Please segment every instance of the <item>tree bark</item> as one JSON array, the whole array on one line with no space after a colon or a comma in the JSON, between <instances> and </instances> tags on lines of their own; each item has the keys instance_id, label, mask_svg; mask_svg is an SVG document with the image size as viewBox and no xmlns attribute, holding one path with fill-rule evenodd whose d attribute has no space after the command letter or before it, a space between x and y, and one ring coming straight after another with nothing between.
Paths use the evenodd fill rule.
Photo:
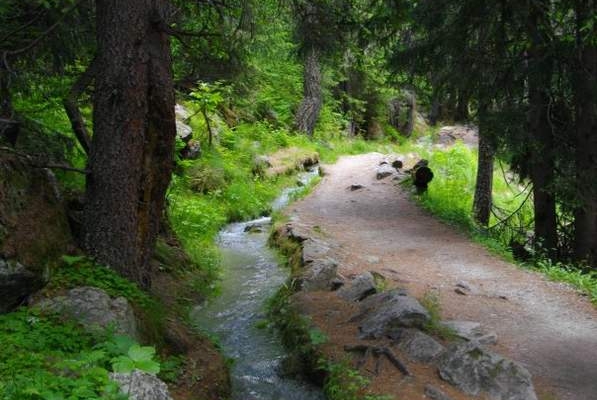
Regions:
<instances>
[{"instance_id":1,"label":"tree bark","mask_svg":"<svg viewBox=\"0 0 597 400\"><path fill-rule=\"evenodd\" d=\"M576 134L576 153L577 189L579 205L575 213L575 244L574 249L576 259L581 262L586 262L593 267L597 267L597 123L597 46L589 39L595 35L595 26L591 32L581 32L580 28L586 25L597 12L597 2L593 0L577 0L577 57L575 69Z\"/></svg>"},{"instance_id":2,"label":"tree bark","mask_svg":"<svg viewBox=\"0 0 597 400\"><path fill-rule=\"evenodd\" d=\"M533 185L534 213L535 221L535 242L538 249L547 251L548 255L553 258L557 255L557 230L556 199L551 187L554 181L554 139L551 125L549 121L550 105L550 92L553 67L551 60L546 50L550 39L548 33L549 25L547 13L550 6L550 0L529 1L529 11L528 32L530 36L528 85L529 101L529 109L528 116L531 152L530 159L530 174Z\"/></svg>"},{"instance_id":3,"label":"tree bark","mask_svg":"<svg viewBox=\"0 0 597 400\"><path fill-rule=\"evenodd\" d=\"M295 115L295 125L296 129L307 134L308 136L312 136L320 113L323 102L321 85L322 81L321 69L319 61L319 53L315 47L312 45L305 56L303 89L304 93L303 99Z\"/></svg>"},{"instance_id":4,"label":"tree bark","mask_svg":"<svg viewBox=\"0 0 597 400\"><path fill-rule=\"evenodd\" d=\"M3 61L0 61L0 137L4 136L10 144L15 145L17 140L20 128L19 122L14 120L15 116L14 110L12 105L12 101L9 82L9 72Z\"/></svg>"},{"instance_id":5,"label":"tree bark","mask_svg":"<svg viewBox=\"0 0 597 400\"><path fill-rule=\"evenodd\" d=\"M164 203L165 192L170 181L173 164L174 142L176 133L174 107L175 103L172 78L170 44L168 37L159 27L163 22L167 2L163 0L96 0L97 24L98 67L101 73L97 75L94 99L94 132L89 160L89 175L87 182L83 232L83 244L87 252L99 262L113 267L123 275L145 287L149 287L151 274L149 263L153 250Z\"/></svg>"},{"instance_id":6,"label":"tree bark","mask_svg":"<svg viewBox=\"0 0 597 400\"><path fill-rule=\"evenodd\" d=\"M473 210L474 219L479 225L487 227L489 224L492 205L493 170L494 166L494 150L491 139L488 136L485 120L486 107L481 106L479 112L479 133L478 162L477 175L474 195Z\"/></svg>"}]
</instances>

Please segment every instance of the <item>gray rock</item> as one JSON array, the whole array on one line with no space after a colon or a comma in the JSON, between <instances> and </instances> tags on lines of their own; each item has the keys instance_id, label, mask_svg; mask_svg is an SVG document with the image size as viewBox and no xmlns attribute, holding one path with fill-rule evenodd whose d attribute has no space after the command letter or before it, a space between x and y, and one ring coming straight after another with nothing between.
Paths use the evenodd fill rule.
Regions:
<instances>
[{"instance_id":1,"label":"gray rock","mask_svg":"<svg viewBox=\"0 0 597 400\"><path fill-rule=\"evenodd\" d=\"M466 342L451 347L439 360L439 373L441 378L452 384L467 394L476 396L485 392L491 400L537 400L530 374L525 368L513 361L484 349L474 342Z\"/></svg>"},{"instance_id":2,"label":"gray rock","mask_svg":"<svg viewBox=\"0 0 597 400\"><path fill-rule=\"evenodd\" d=\"M412 327L421 328L429 321L430 317L428 312L415 298L404 295L397 291L393 290L371 296L361 302L361 307L360 314L352 320L360 320L359 330L361 334L360 338L381 338L393 329L405 327L406 328Z\"/></svg>"},{"instance_id":3,"label":"gray rock","mask_svg":"<svg viewBox=\"0 0 597 400\"><path fill-rule=\"evenodd\" d=\"M129 374L119 373L110 373L110 379L119 385L121 393L126 394L130 400L172 400L166 384L155 376L138 370L136 370Z\"/></svg>"},{"instance_id":4,"label":"gray rock","mask_svg":"<svg viewBox=\"0 0 597 400\"><path fill-rule=\"evenodd\" d=\"M424 392L425 396L432 400L452 400L449 396L439 389L429 384L427 384L426 386L425 384Z\"/></svg>"},{"instance_id":5,"label":"gray rock","mask_svg":"<svg viewBox=\"0 0 597 400\"><path fill-rule=\"evenodd\" d=\"M40 276L30 271L19 263L13 260L5 260L0 258L0 313L5 313L10 311L14 308L23 303L25 299L36 291L40 289L43 283Z\"/></svg>"},{"instance_id":6,"label":"gray rock","mask_svg":"<svg viewBox=\"0 0 597 400\"><path fill-rule=\"evenodd\" d=\"M387 164L382 164L384 165L379 166L376 171L376 176L378 180L380 180L385 178L394 174L395 170L391 165Z\"/></svg>"},{"instance_id":7,"label":"gray rock","mask_svg":"<svg viewBox=\"0 0 597 400\"><path fill-rule=\"evenodd\" d=\"M411 360L418 362L429 363L435 360L446 350L444 346L431 337L418 330L412 329L405 329L400 338L399 345L400 349L404 351Z\"/></svg>"},{"instance_id":8,"label":"gray rock","mask_svg":"<svg viewBox=\"0 0 597 400\"><path fill-rule=\"evenodd\" d=\"M177 103L175 107L176 121L176 125L177 137L184 142L188 143L191 139L193 135L193 129L184 121L190 116L190 112L183 106Z\"/></svg>"},{"instance_id":9,"label":"gray rock","mask_svg":"<svg viewBox=\"0 0 597 400\"><path fill-rule=\"evenodd\" d=\"M354 302L363 300L367 297L376 293L376 287L375 280L373 276L370 272L367 272L358 276L352 281L350 285L346 285L339 290L338 291L338 295L345 300Z\"/></svg>"},{"instance_id":10,"label":"gray rock","mask_svg":"<svg viewBox=\"0 0 597 400\"><path fill-rule=\"evenodd\" d=\"M310 238L302 242L302 260L303 264L307 264L316 260L324 258L326 256L330 249L326 244L316 239Z\"/></svg>"},{"instance_id":11,"label":"gray rock","mask_svg":"<svg viewBox=\"0 0 597 400\"><path fill-rule=\"evenodd\" d=\"M122 297L113 299L104 291L100 289L92 287L79 287L69 290L64 296L60 296L43 300L38 305L43 309L50 310L67 316L74 319L82 324L90 331L102 330L109 327L113 327L117 333L124 334L136 339L139 338L137 327L136 319L132 308L126 299Z\"/></svg>"},{"instance_id":12,"label":"gray rock","mask_svg":"<svg viewBox=\"0 0 597 400\"><path fill-rule=\"evenodd\" d=\"M299 223L294 222L287 225L287 236L291 239L296 240L300 242L304 242L311 237L311 234L308 227L304 225Z\"/></svg>"},{"instance_id":13,"label":"gray rock","mask_svg":"<svg viewBox=\"0 0 597 400\"><path fill-rule=\"evenodd\" d=\"M256 233L264 232L268 230L270 228L271 224L271 219L272 218L266 217L251 221L249 222L245 225L244 230L245 232Z\"/></svg>"},{"instance_id":14,"label":"gray rock","mask_svg":"<svg viewBox=\"0 0 597 400\"><path fill-rule=\"evenodd\" d=\"M480 323L469 321L445 321L440 323L454 332L459 338L469 341L475 341L480 344L485 345L493 345L497 343L497 334L493 332L487 334L483 331Z\"/></svg>"},{"instance_id":15,"label":"gray rock","mask_svg":"<svg viewBox=\"0 0 597 400\"><path fill-rule=\"evenodd\" d=\"M337 272L338 265L336 261L330 258L321 258L313 261L307 265L305 265L305 269L300 280L300 286L301 290L309 292L312 291L331 290L334 282L338 275Z\"/></svg>"}]
</instances>

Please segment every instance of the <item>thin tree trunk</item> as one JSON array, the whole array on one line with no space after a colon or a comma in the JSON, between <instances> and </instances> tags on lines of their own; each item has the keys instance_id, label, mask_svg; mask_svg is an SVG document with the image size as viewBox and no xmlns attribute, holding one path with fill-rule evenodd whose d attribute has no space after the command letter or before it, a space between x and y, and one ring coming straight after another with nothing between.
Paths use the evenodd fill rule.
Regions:
<instances>
[{"instance_id":1,"label":"thin tree trunk","mask_svg":"<svg viewBox=\"0 0 597 400\"><path fill-rule=\"evenodd\" d=\"M597 46L588 39L595 34L594 26L592 32L581 32L580 28L587 25L591 17L597 13L597 2L593 0L577 0L577 40L578 52L576 68L576 83L575 94L577 127L576 138L576 155L577 189L579 206L575 213L575 256L577 260L586 262L597 268Z\"/></svg>"},{"instance_id":2,"label":"thin tree trunk","mask_svg":"<svg viewBox=\"0 0 597 400\"><path fill-rule=\"evenodd\" d=\"M547 52L549 37L547 30L549 29L547 13L549 9L550 0L541 0L529 3L529 34L530 38L528 87L529 93L529 127L531 151L530 174L533 185L534 213L535 221L535 241L539 249L546 250L550 257L555 257L557 253L557 231L556 200L551 187L554 182L554 155L553 151L554 143L552 128L549 122L549 112L551 80L553 71L553 67Z\"/></svg>"},{"instance_id":3,"label":"thin tree trunk","mask_svg":"<svg viewBox=\"0 0 597 400\"><path fill-rule=\"evenodd\" d=\"M150 285L151 272L149 266L163 208L165 193L170 181L173 162L175 132L174 96L169 38L158 27L167 4L165 0L96 0L98 60L101 73L97 75L94 102L94 132L89 161L90 174L87 181L86 202L84 213L83 242L85 249L101 263L111 266L127 277L146 287Z\"/></svg>"},{"instance_id":4,"label":"thin tree trunk","mask_svg":"<svg viewBox=\"0 0 597 400\"><path fill-rule=\"evenodd\" d=\"M455 121L460 122L464 122L468 121L470 116L469 113L469 108L470 94L467 90L462 89L458 91L456 108L454 117Z\"/></svg>"},{"instance_id":5,"label":"thin tree trunk","mask_svg":"<svg viewBox=\"0 0 597 400\"><path fill-rule=\"evenodd\" d=\"M491 138L488 137L488 133L486 127L486 106L481 106L479 110L479 133L478 162L477 175L475 189L473 207L473 213L475 221L482 226L488 226L492 207L493 167L494 169L494 156L495 152L492 143Z\"/></svg>"},{"instance_id":6,"label":"thin tree trunk","mask_svg":"<svg viewBox=\"0 0 597 400\"><path fill-rule=\"evenodd\" d=\"M14 120L15 116L14 110L12 104L12 100L10 91L9 72L6 66L0 64L0 137L4 136L13 146L16 144L20 127L19 123ZM1 60L0 63L4 63Z\"/></svg>"},{"instance_id":7,"label":"thin tree trunk","mask_svg":"<svg viewBox=\"0 0 597 400\"><path fill-rule=\"evenodd\" d=\"M63 101L64 108L71 123L72 128L75 135L86 154L89 154L91 146L91 137L88 132L82 115L77 104L80 97L95 78L97 71L98 62L94 59L93 59L85 72L79 76L79 77L72 86L67 96Z\"/></svg>"},{"instance_id":8,"label":"thin tree trunk","mask_svg":"<svg viewBox=\"0 0 597 400\"><path fill-rule=\"evenodd\" d=\"M322 77L318 51L313 45L305 56L304 75L303 87L304 91L303 99L295 115L295 125L296 129L307 134L307 135L312 136L320 113L323 102L322 95Z\"/></svg>"}]
</instances>

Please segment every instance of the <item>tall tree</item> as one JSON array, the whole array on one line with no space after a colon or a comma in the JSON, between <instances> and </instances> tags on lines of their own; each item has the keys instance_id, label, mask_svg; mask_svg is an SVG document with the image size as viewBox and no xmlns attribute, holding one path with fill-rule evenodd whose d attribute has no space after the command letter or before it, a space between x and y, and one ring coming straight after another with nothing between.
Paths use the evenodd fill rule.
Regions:
<instances>
[{"instance_id":1,"label":"tall tree","mask_svg":"<svg viewBox=\"0 0 597 400\"><path fill-rule=\"evenodd\" d=\"M169 3L165 0L97 0L97 62L100 73L96 75L93 108L94 132L88 166L89 174L87 181L83 244L86 250L100 262L112 266L125 276L144 286L150 286L150 273L149 262L156 238L166 190L169 184L172 170L175 133L174 96L169 39L163 28L169 16Z\"/></svg>"},{"instance_id":2,"label":"tall tree","mask_svg":"<svg viewBox=\"0 0 597 400\"><path fill-rule=\"evenodd\" d=\"M345 35L350 30L354 10L352 0L293 0L291 4L295 20L295 34L296 40L299 44L299 53L302 58L304 66L303 83L303 99L295 114L295 128L312 137L323 103L322 72L322 61L339 50Z\"/></svg>"},{"instance_id":3,"label":"tall tree","mask_svg":"<svg viewBox=\"0 0 597 400\"><path fill-rule=\"evenodd\" d=\"M577 179L576 184L579 200L579 204L575 213L575 255L578 260L587 262L591 265L597 266L597 28L595 24L595 17L597 13L597 2L593 0L575 0L576 22L576 55L574 65L575 76L574 78L576 114L576 167Z\"/></svg>"},{"instance_id":4,"label":"tall tree","mask_svg":"<svg viewBox=\"0 0 597 400\"><path fill-rule=\"evenodd\" d=\"M550 38L552 34L549 16L551 0L527 0L527 33L529 38L528 55L528 96L529 100L528 121L528 130L531 148L530 157L530 174L533 185L533 192L535 223L535 237L537 245L546 250L550 255L554 256L557 245L557 228L556 201L552 186L555 180L554 171L555 166L554 141L552 126L550 122L550 90L552 86L553 60L550 54Z\"/></svg>"}]
</instances>

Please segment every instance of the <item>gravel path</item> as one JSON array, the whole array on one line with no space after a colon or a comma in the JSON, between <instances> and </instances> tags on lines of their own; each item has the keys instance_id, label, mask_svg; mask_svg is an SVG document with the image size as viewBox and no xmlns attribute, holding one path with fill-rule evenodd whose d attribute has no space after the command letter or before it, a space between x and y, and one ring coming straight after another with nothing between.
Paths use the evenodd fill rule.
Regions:
<instances>
[{"instance_id":1,"label":"gravel path","mask_svg":"<svg viewBox=\"0 0 597 400\"><path fill-rule=\"evenodd\" d=\"M523 270L498 258L454 229L438 221L419 208L409 199L409 195L389 178L378 182L375 178L375 169L384 156L376 153L341 158L336 164L324 167L326 175L314 193L291 207L291 211L303 222L320 227L322 231L340 245L338 256L345 276L368 270L376 270L418 296L430 291L438 292L444 319L455 319L481 322L486 330L497 333L499 340L496 350L522 363L534 376L539 394L551 393L544 399L577 400L597 400L597 311L588 300L565 285L548 281L541 275ZM456 294L455 289L460 282L471 288L467 295ZM353 184L365 185L364 189L353 191L348 189Z\"/></svg>"}]
</instances>

